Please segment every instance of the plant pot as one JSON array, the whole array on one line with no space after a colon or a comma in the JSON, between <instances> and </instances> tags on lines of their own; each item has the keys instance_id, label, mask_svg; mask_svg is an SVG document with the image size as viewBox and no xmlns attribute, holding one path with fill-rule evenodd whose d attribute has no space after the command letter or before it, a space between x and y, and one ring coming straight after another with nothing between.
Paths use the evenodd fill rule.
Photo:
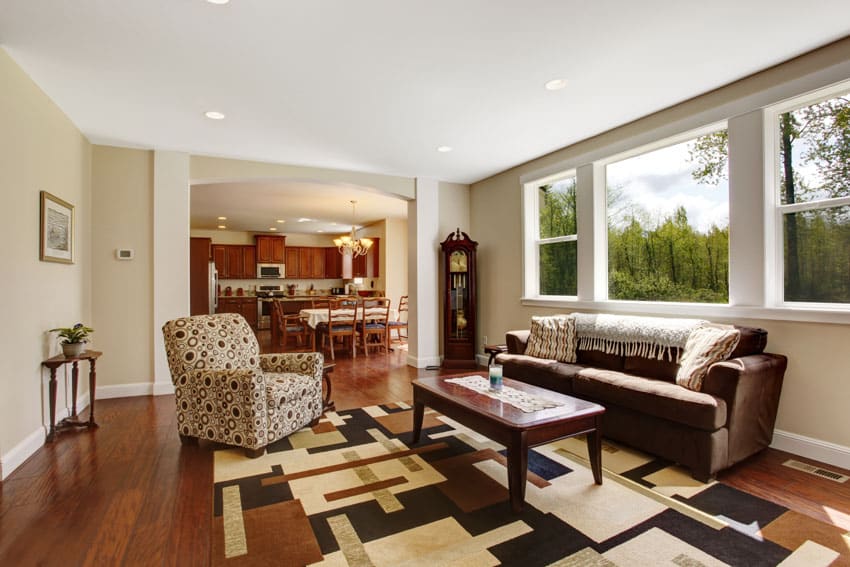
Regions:
<instances>
[{"instance_id":1,"label":"plant pot","mask_svg":"<svg viewBox=\"0 0 850 567\"><path fill-rule=\"evenodd\" d=\"M85 349L85 343L62 343L61 346L63 350L64 355L69 358L76 357L81 355Z\"/></svg>"}]
</instances>

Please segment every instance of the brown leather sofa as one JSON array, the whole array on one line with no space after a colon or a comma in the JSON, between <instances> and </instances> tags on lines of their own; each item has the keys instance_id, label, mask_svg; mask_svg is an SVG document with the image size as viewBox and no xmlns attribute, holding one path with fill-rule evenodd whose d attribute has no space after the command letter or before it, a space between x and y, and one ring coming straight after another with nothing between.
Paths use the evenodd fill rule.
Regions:
<instances>
[{"instance_id":1,"label":"brown leather sofa","mask_svg":"<svg viewBox=\"0 0 850 567\"><path fill-rule=\"evenodd\" d=\"M528 330L508 332L506 336L508 352L497 356L497 362L503 365L506 377L602 404L607 409L603 422L603 436L688 467L695 479L707 481L721 471L767 447L771 442L787 360L785 356L763 352L767 342L767 330L739 326L741 339L729 358L712 365L700 391L689 390L675 383L678 363L633 356L620 356L597 351L577 350L577 363L571 364L531 357L524 354L529 334Z\"/></svg>"}]
</instances>

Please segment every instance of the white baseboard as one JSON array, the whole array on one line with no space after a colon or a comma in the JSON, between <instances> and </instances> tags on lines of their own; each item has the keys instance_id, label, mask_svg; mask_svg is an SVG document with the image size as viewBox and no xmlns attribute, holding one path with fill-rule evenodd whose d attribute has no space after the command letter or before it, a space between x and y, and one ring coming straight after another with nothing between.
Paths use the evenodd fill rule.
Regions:
<instances>
[{"instance_id":1,"label":"white baseboard","mask_svg":"<svg viewBox=\"0 0 850 567\"><path fill-rule=\"evenodd\" d=\"M46 432L43 427L39 427L9 451L0 456L0 470L2 470L2 480L4 480L27 459L43 446L46 438Z\"/></svg>"},{"instance_id":2,"label":"white baseboard","mask_svg":"<svg viewBox=\"0 0 850 567\"><path fill-rule=\"evenodd\" d=\"M157 396L162 395L172 395L175 393L175 389L173 383L169 381L170 382L155 382L153 385L153 395Z\"/></svg>"},{"instance_id":3,"label":"white baseboard","mask_svg":"<svg viewBox=\"0 0 850 567\"><path fill-rule=\"evenodd\" d=\"M770 447L805 457L846 469L850 469L850 447L840 445L780 430L775 430Z\"/></svg>"},{"instance_id":4,"label":"white baseboard","mask_svg":"<svg viewBox=\"0 0 850 567\"><path fill-rule=\"evenodd\" d=\"M96 390L96 399L106 399L153 395L153 383L136 383L113 385L98 386Z\"/></svg>"},{"instance_id":5,"label":"white baseboard","mask_svg":"<svg viewBox=\"0 0 850 567\"><path fill-rule=\"evenodd\" d=\"M425 368L428 366L440 366L442 362L441 356L421 357L421 358L408 354L407 357L407 365L412 366L416 368Z\"/></svg>"}]
</instances>

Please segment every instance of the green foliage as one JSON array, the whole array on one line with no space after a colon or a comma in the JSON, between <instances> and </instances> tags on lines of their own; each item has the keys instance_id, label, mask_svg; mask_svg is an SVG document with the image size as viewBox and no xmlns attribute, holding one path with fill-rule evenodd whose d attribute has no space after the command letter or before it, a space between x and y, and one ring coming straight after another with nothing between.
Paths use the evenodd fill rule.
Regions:
<instances>
[{"instance_id":1,"label":"green foliage","mask_svg":"<svg viewBox=\"0 0 850 567\"><path fill-rule=\"evenodd\" d=\"M688 149L690 161L696 164L696 168L692 173L692 178L699 183L715 186L728 177L728 130L724 129L700 137L694 140Z\"/></svg>"},{"instance_id":2,"label":"green foliage","mask_svg":"<svg viewBox=\"0 0 850 567\"><path fill-rule=\"evenodd\" d=\"M88 342L88 336L95 331L93 329L80 323L78 323L72 327L64 328L55 328L50 330L50 332L58 332L58 337L64 339L60 342L63 344L86 343Z\"/></svg>"}]
</instances>

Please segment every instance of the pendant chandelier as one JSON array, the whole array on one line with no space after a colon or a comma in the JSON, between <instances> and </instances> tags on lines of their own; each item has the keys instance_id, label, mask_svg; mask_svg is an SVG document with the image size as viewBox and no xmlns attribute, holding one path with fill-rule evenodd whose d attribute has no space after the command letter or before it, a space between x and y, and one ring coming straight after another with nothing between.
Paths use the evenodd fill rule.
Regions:
<instances>
[{"instance_id":1,"label":"pendant chandelier","mask_svg":"<svg viewBox=\"0 0 850 567\"><path fill-rule=\"evenodd\" d=\"M355 236L355 228L354 224L355 218L355 209L356 201L352 199L352 226L350 235L342 236L333 240L335 246L337 246L340 254L349 254L353 257L361 256L366 254L373 243L372 239L366 238L357 239Z\"/></svg>"}]
</instances>

